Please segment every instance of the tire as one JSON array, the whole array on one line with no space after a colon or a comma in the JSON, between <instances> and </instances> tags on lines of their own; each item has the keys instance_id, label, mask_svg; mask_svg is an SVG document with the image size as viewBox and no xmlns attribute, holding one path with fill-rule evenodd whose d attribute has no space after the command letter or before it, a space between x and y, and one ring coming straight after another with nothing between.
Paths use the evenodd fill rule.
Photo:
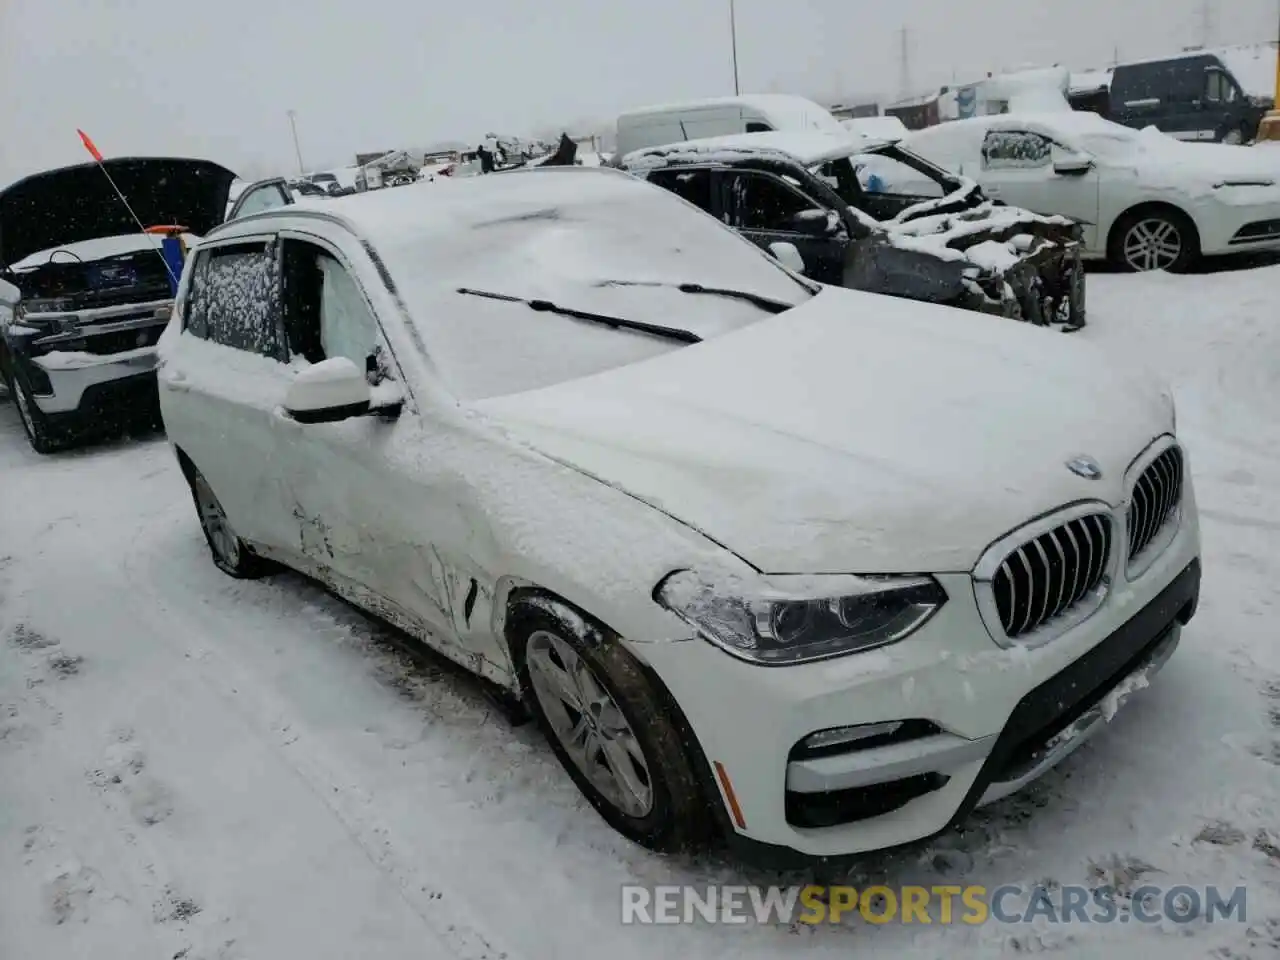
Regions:
<instances>
[{"instance_id":1,"label":"tire","mask_svg":"<svg viewBox=\"0 0 1280 960\"><path fill-rule=\"evenodd\" d=\"M200 523L215 566L235 579L256 579L269 572L269 565L255 554L236 534L211 487L197 468L184 460L182 466L191 491Z\"/></svg>"},{"instance_id":2,"label":"tire","mask_svg":"<svg viewBox=\"0 0 1280 960\"><path fill-rule=\"evenodd\" d=\"M1242 129L1233 129L1226 132L1221 142L1227 145L1242 145L1246 142L1246 137Z\"/></svg>"},{"instance_id":3,"label":"tire","mask_svg":"<svg viewBox=\"0 0 1280 960\"><path fill-rule=\"evenodd\" d=\"M38 454L47 455L55 452L63 446L63 439L50 424L44 414L39 410L26 387L15 376L11 376L6 382L27 438L33 450Z\"/></svg>"},{"instance_id":4,"label":"tire","mask_svg":"<svg viewBox=\"0 0 1280 960\"><path fill-rule=\"evenodd\" d=\"M523 696L561 765L601 817L620 833L644 847L663 853L708 847L716 835L707 797L702 791L667 698L611 631L588 621L577 611L565 606L562 617L552 612L557 603L521 604L513 613L508 629ZM574 698L587 709L576 709L568 702Z\"/></svg>"},{"instance_id":5,"label":"tire","mask_svg":"<svg viewBox=\"0 0 1280 960\"><path fill-rule=\"evenodd\" d=\"M1184 213L1169 207L1149 207L1128 212L1120 218L1112 229L1108 250L1110 261L1121 269L1131 272L1162 270L1172 273L1186 272L1199 257L1199 239L1194 223Z\"/></svg>"}]
</instances>

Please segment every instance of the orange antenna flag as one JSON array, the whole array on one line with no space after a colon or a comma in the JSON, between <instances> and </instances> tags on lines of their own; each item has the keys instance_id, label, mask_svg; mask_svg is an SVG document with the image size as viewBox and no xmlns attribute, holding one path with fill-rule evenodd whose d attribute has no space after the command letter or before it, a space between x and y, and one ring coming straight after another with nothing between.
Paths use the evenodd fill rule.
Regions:
<instances>
[{"instance_id":1,"label":"orange antenna flag","mask_svg":"<svg viewBox=\"0 0 1280 960\"><path fill-rule=\"evenodd\" d=\"M90 137L82 130L77 129L77 132L84 146L92 156L96 162L102 163L104 158Z\"/></svg>"}]
</instances>

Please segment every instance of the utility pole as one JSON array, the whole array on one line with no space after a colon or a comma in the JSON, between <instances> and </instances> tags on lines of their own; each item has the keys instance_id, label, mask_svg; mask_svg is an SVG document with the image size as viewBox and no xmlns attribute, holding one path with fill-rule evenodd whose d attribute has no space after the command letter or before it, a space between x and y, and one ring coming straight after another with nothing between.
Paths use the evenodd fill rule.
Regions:
<instances>
[{"instance_id":1,"label":"utility pole","mask_svg":"<svg viewBox=\"0 0 1280 960\"><path fill-rule=\"evenodd\" d=\"M909 28L905 24L900 31L900 98L905 99L912 95L910 64Z\"/></svg>"},{"instance_id":2,"label":"utility pole","mask_svg":"<svg viewBox=\"0 0 1280 960\"><path fill-rule=\"evenodd\" d=\"M305 168L300 148L296 124L296 111L291 109L286 112L290 122L294 145L299 167L300 174L305 175Z\"/></svg>"},{"instance_id":3,"label":"utility pole","mask_svg":"<svg viewBox=\"0 0 1280 960\"><path fill-rule=\"evenodd\" d=\"M1213 37L1213 0L1201 0L1201 11L1200 15L1201 25L1201 46L1206 49L1211 45Z\"/></svg>"},{"instance_id":4,"label":"utility pole","mask_svg":"<svg viewBox=\"0 0 1280 960\"><path fill-rule=\"evenodd\" d=\"M736 32L736 9L735 0L729 0L729 6L731 37L732 59L734 86L734 92L735 96L740 95L740 88L738 64Z\"/></svg>"}]
</instances>

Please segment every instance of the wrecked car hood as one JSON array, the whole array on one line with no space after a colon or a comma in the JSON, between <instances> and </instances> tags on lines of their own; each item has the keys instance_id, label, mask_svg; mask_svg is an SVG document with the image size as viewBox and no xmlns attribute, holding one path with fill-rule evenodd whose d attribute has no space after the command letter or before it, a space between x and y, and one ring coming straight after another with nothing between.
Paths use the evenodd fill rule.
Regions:
<instances>
[{"instance_id":1,"label":"wrecked car hood","mask_svg":"<svg viewBox=\"0 0 1280 960\"><path fill-rule=\"evenodd\" d=\"M1111 366L1104 354L1085 343L938 306L828 287L801 306L733 333L607 373L475 405L523 443L652 505L705 534L766 573L940 572L969 570L987 545L1020 524L1062 505L1087 498L1121 501L1123 472L1137 454L1171 426L1171 399L1159 386ZM1084 480L1067 469L1066 460L1091 455L1102 466L1102 479Z\"/></svg>"},{"instance_id":2,"label":"wrecked car hood","mask_svg":"<svg viewBox=\"0 0 1280 960\"><path fill-rule=\"evenodd\" d=\"M0 192L0 267L18 263L33 253L89 240L138 233L138 226L96 162L31 175ZM223 221L234 173L211 160L147 157L104 160L102 164L144 226L176 224L186 227L190 233L201 237Z\"/></svg>"}]
</instances>

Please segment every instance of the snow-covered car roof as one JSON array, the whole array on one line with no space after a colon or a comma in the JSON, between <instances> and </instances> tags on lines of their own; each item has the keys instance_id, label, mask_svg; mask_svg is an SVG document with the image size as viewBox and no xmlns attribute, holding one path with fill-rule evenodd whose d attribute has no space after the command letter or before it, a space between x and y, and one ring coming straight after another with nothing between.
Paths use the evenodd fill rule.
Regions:
<instances>
[{"instance_id":1,"label":"snow-covered car roof","mask_svg":"<svg viewBox=\"0 0 1280 960\"><path fill-rule=\"evenodd\" d=\"M775 131L732 135L681 142L633 151L622 159L623 166L634 169L665 164L669 162L732 162L747 155L780 154L807 166L852 156L875 148L892 144L893 140L858 137L846 131L831 133L816 131Z\"/></svg>"}]
</instances>

